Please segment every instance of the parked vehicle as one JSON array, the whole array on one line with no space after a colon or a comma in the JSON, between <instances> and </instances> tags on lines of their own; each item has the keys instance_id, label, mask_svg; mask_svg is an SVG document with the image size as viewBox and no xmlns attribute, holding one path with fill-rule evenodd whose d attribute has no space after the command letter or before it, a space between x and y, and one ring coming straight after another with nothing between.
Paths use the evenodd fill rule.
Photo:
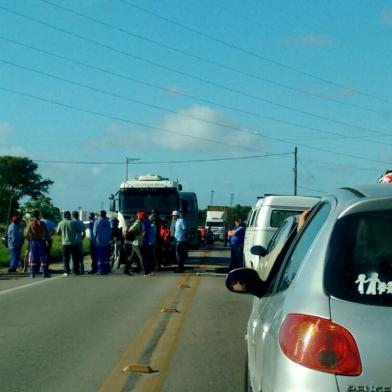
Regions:
<instances>
[{"instance_id":1,"label":"parked vehicle","mask_svg":"<svg viewBox=\"0 0 392 392\"><path fill-rule=\"evenodd\" d=\"M323 198L312 210L303 227L294 237L275 259L269 273L263 281L254 269L243 268L232 271L226 279L226 286L233 292L251 294L255 296L247 330L247 380L244 390L268 392L295 391L308 392L387 391L392 389L392 375L390 371L390 354L392 347L390 332L392 328L392 244L390 237L392 230L392 187L388 183L350 188L342 188Z\"/></svg>"},{"instance_id":2,"label":"parked vehicle","mask_svg":"<svg viewBox=\"0 0 392 392\"><path fill-rule=\"evenodd\" d=\"M260 245L256 245L251 247L250 251L256 258L259 257L258 266L256 270L262 280L266 282L270 275L271 271L275 264L276 259L281 256L283 251L292 241L296 235L299 217L298 215L292 215L285 219L279 229L274 234L266 248Z\"/></svg>"},{"instance_id":3,"label":"parked vehicle","mask_svg":"<svg viewBox=\"0 0 392 392\"><path fill-rule=\"evenodd\" d=\"M249 214L244 243L244 263L246 267L251 268L258 269L259 257L252 254L250 250L253 246L258 245L266 247L277 229L278 229L286 217L293 215L298 215L303 211L310 208L318 202L319 198L315 197L280 195L268 195L259 198Z\"/></svg>"},{"instance_id":4,"label":"parked vehicle","mask_svg":"<svg viewBox=\"0 0 392 392\"><path fill-rule=\"evenodd\" d=\"M206 219L205 224L205 228L210 227L213 234L214 240L218 240L222 241L224 240L226 224L227 207L223 206L207 206Z\"/></svg>"},{"instance_id":5,"label":"parked vehicle","mask_svg":"<svg viewBox=\"0 0 392 392\"><path fill-rule=\"evenodd\" d=\"M188 238L188 245L191 247L198 247L200 242L197 230L197 218L198 210L197 197L194 192L182 192L182 185L176 180L172 180L156 175L147 174L121 183L119 189L116 194L112 194L109 198L110 202L110 212L116 213L119 223L119 228L125 228L127 221L136 216L137 211L144 211L148 213L153 209L157 209L161 218L171 222L171 213L175 210L181 210L187 220Z\"/></svg>"}]
</instances>

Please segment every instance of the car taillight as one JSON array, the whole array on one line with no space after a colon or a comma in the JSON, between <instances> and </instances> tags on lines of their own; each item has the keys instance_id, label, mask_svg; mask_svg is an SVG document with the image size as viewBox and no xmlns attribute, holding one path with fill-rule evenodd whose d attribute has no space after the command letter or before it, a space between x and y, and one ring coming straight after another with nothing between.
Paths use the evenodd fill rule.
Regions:
<instances>
[{"instance_id":1,"label":"car taillight","mask_svg":"<svg viewBox=\"0 0 392 392\"><path fill-rule=\"evenodd\" d=\"M361 361L357 345L353 337L347 329L326 319L304 314L288 314L281 325L279 337L280 346L285 355L293 361L306 367L321 371L337 374L351 376L358 376L362 371Z\"/></svg>"}]
</instances>

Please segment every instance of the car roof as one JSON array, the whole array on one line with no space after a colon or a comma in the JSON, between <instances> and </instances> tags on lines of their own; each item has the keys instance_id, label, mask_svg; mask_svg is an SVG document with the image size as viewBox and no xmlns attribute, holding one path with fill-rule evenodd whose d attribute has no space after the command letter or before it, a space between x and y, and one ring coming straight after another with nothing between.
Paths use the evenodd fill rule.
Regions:
<instances>
[{"instance_id":1,"label":"car roof","mask_svg":"<svg viewBox=\"0 0 392 392\"><path fill-rule=\"evenodd\" d=\"M318 202L320 198L319 197L307 196L282 195L267 195L263 197L258 199L255 206L256 208L262 205L266 205L286 207L310 207Z\"/></svg>"},{"instance_id":2,"label":"car roof","mask_svg":"<svg viewBox=\"0 0 392 392\"><path fill-rule=\"evenodd\" d=\"M392 185L387 183L383 184L368 184L344 187L336 189L335 192L329 193L334 195L349 199L368 198L387 198L392 197Z\"/></svg>"}]
</instances>

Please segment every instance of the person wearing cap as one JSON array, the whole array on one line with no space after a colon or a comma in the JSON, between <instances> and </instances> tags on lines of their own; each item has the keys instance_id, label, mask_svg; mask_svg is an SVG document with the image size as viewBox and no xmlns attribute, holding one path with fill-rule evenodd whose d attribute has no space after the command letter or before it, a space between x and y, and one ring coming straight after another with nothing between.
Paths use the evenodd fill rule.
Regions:
<instances>
[{"instance_id":1,"label":"person wearing cap","mask_svg":"<svg viewBox=\"0 0 392 392\"><path fill-rule=\"evenodd\" d=\"M187 230L186 224L184 219L180 217L179 211L172 211L172 219L174 222L174 229L175 247L177 263L177 269L174 271L180 273L185 271L184 265L187 254L187 240L186 236Z\"/></svg>"},{"instance_id":2,"label":"person wearing cap","mask_svg":"<svg viewBox=\"0 0 392 392\"><path fill-rule=\"evenodd\" d=\"M99 214L99 218L95 221L93 230L93 234L96 242L97 260L97 275L106 275L111 272L110 259L110 245L111 235L112 231L110 222L106 214L106 210L101 210Z\"/></svg>"},{"instance_id":3,"label":"person wearing cap","mask_svg":"<svg viewBox=\"0 0 392 392\"><path fill-rule=\"evenodd\" d=\"M133 238L132 243L132 249L130 257L128 258L126 266L124 270L124 274L132 275L130 270L133 260L135 260L136 266L133 270L133 272L139 273L143 268L146 275L150 276L153 272L149 270L149 265L145 263L143 244L144 231L143 226L143 222L146 217L144 211L138 211L136 215L136 220L129 229L129 238Z\"/></svg>"},{"instance_id":4,"label":"person wearing cap","mask_svg":"<svg viewBox=\"0 0 392 392\"><path fill-rule=\"evenodd\" d=\"M61 234L62 241L63 255L64 272L64 276L69 276L71 272L70 265L71 255L73 261L78 260L78 247L76 244L76 233L77 229L75 223L71 219L71 215L70 211L65 211L63 215L64 219L60 221L57 227L56 232L57 234ZM80 275L79 268L79 263L74 263L73 271L76 275Z\"/></svg>"},{"instance_id":5,"label":"person wearing cap","mask_svg":"<svg viewBox=\"0 0 392 392\"><path fill-rule=\"evenodd\" d=\"M48 231L46 227L45 223L40 220L40 211L36 209L32 213L32 219L26 228L25 233L25 237L29 240L30 244L30 251L29 256L31 268L31 277L35 278L36 273L38 273L40 263L43 271L44 278L50 277L47 262L45 242L49 235Z\"/></svg>"},{"instance_id":6,"label":"person wearing cap","mask_svg":"<svg viewBox=\"0 0 392 392\"><path fill-rule=\"evenodd\" d=\"M7 234L7 238L8 246L10 254L10 263L8 272L11 273L16 272L18 266L20 262L21 250L24 241L23 226L21 223L21 218L19 214L15 213L11 219L11 223L8 228Z\"/></svg>"}]
</instances>

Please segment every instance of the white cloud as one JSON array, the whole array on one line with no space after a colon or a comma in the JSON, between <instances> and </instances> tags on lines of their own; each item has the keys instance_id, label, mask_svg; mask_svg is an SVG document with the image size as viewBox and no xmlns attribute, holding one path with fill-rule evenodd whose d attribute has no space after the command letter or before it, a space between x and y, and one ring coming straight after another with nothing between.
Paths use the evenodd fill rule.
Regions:
<instances>
[{"instance_id":1,"label":"white cloud","mask_svg":"<svg viewBox=\"0 0 392 392\"><path fill-rule=\"evenodd\" d=\"M164 116L161 122L152 126L158 129L140 128L125 128L115 124L110 125L106 131L104 137L99 140L90 140L87 146L95 148L118 148L134 150L140 147L155 147L170 150L210 152L243 152L247 150L256 149L262 150L264 142L261 137L257 136L240 123L209 107L195 105L190 108L179 110L177 114L168 114ZM224 128L217 124L225 124Z\"/></svg>"},{"instance_id":2,"label":"white cloud","mask_svg":"<svg viewBox=\"0 0 392 392\"><path fill-rule=\"evenodd\" d=\"M14 127L10 124L7 122L0 122L0 155L24 156L27 155L25 151L22 147L12 143L10 143L9 138L9 137L12 133L14 131Z\"/></svg>"},{"instance_id":3,"label":"white cloud","mask_svg":"<svg viewBox=\"0 0 392 392\"><path fill-rule=\"evenodd\" d=\"M300 36L289 39L289 43L297 46L321 48L322 47L331 47L332 45L331 39L327 36L323 35L303 35L305 36Z\"/></svg>"},{"instance_id":4,"label":"white cloud","mask_svg":"<svg viewBox=\"0 0 392 392\"><path fill-rule=\"evenodd\" d=\"M382 9L380 14L381 22L385 25L387 25L392 26L392 8L386 8Z\"/></svg>"}]
</instances>

